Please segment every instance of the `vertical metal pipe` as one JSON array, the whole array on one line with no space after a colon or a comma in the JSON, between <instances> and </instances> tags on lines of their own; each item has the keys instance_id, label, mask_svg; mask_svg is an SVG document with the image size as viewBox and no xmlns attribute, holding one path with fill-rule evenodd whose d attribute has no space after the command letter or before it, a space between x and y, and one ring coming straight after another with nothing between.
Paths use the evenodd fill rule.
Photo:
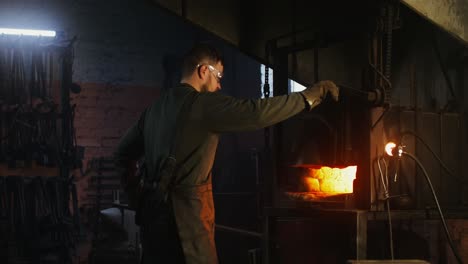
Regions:
<instances>
[{"instance_id":1,"label":"vertical metal pipe","mask_svg":"<svg viewBox=\"0 0 468 264\"><path fill-rule=\"evenodd\" d=\"M281 175L281 170L282 138L282 131L281 124L276 124L273 129L273 137L271 159L272 163L269 169L273 169L270 173L264 177L264 195L263 230L262 251L263 263L265 264L276 263L278 260L273 257L275 254L273 246L270 240L271 232L274 232L274 218L269 216L265 209L267 207L277 207L278 203L277 199L278 179L278 175ZM273 96L288 94L288 54L287 50L275 49L273 52L273 67L274 71L273 80Z\"/></svg>"},{"instance_id":2,"label":"vertical metal pipe","mask_svg":"<svg viewBox=\"0 0 468 264\"><path fill-rule=\"evenodd\" d=\"M387 22L386 43L385 60L385 64L384 73L387 80L390 80L391 72L392 49L393 35L392 36L393 30L393 7L390 3L387 7ZM391 103L392 89L391 85L385 89L386 94L385 95L385 99L387 103Z\"/></svg>"},{"instance_id":3,"label":"vertical metal pipe","mask_svg":"<svg viewBox=\"0 0 468 264\"><path fill-rule=\"evenodd\" d=\"M318 82L319 80L319 51L318 42L317 44L314 48L314 82Z\"/></svg>"},{"instance_id":4,"label":"vertical metal pipe","mask_svg":"<svg viewBox=\"0 0 468 264\"><path fill-rule=\"evenodd\" d=\"M388 4L387 9L387 22L386 43L386 51L385 72L385 76L388 80L389 79L391 75L391 69L392 49L392 38L393 38L392 34L393 30L393 6Z\"/></svg>"},{"instance_id":5,"label":"vertical metal pipe","mask_svg":"<svg viewBox=\"0 0 468 264\"><path fill-rule=\"evenodd\" d=\"M278 49L273 55L274 70L273 81L273 92L274 96L283 95L288 94L288 54L285 50ZM273 161L275 165L275 170L272 176L271 202L274 207L277 203L276 199L277 197L278 179L278 175L282 175L282 155L283 151L282 146L283 136L282 125L278 124L274 126L273 137Z\"/></svg>"},{"instance_id":6,"label":"vertical metal pipe","mask_svg":"<svg viewBox=\"0 0 468 264\"><path fill-rule=\"evenodd\" d=\"M69 152L71 144L71 129L70 125L71 123L70 116L71 118L70 93L70 88L72 81L72 43L70 46L64 49L62 55L62 65L61 88L61 112L62 122L61 126L62 130L61 133L62 140L61 153L62 157L61 172L61 176L67 179L69 171Z\"/></svg>"},{"instance_id":7,"label":"vertical metal pipe","mask_svg":"<svg viewBox=\"0 0 468 264\"><path fill-rule=\"evenodd\" d=\"M181 15L185 20L187 17L187 1L185 0L181 0Z\"/></svg>"}]
</instances>

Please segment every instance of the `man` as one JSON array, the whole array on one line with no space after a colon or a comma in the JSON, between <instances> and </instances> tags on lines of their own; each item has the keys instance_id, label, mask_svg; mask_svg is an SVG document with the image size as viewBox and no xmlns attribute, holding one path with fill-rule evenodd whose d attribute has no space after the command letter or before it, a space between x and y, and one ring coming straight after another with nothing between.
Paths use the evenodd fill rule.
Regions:
<instances>
[{"instance_id":1,"label":"man","mask_svg":"<svg viewBox=\"0 0 468 264\"><path fill-rule=\"evenodd\" d=\"M322 81L300 93L255 100L242 100L216 93L221 87L221 79L223 75L223 60L220 53L214 48L205 44L200 44L193 47L184 59L182 67L182 77L180 85L164 93L141 115L140 119L127 133L122 139L115 154L117 168L124 179L131 174L130 167L132 161L144 156L146 168L146 175L157 177L174 141L177 114L187 95L191 94L196 96L191 107L177 141L175 152L176 163L174 187L170 189L167 201L156 207L144 206L140 212L143 252L142 263L198 263L203 264L218 263L214 239L214 210L211 183L211 172L220 133L227 132L260 129L277 123L297 114L305 109L311 109L320 103L328 92L338 100L338 89L332 81Z\"/></svg>"}]
</instances>

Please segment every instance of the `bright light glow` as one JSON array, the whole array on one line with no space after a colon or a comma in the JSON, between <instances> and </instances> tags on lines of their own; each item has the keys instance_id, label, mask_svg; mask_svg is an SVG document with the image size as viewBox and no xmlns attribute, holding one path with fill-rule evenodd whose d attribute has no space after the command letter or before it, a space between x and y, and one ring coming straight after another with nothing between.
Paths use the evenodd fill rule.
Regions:
<instances>
[{"instance_id":1,"label":"bright light glow","mask_svg":"<svg viewBox=\"0 0 468 264\"><path fill-rule=\"evenodd\" d=\"M289 86L290 90L290 92L300 92L306 89L307 87L298 83L291 79L288 79ZM261 84L260 88L261 94L261 98L264 98L264 93L263 93L265 77L265 65L261 63L260 68L260 74ZM269 83L268 81L270 88L270 96L273 96L273 78L274 70L270 68L269 69Z\"/></svg>"},{"instance_id":2,"label":"bright light glow","mask_svg":"<svg viewBox=\"0 0 468 264\"><path fill-rule=\"evenodd\" d=\"M393 142L388 142L385 146L385 151L389 156L393 156L392 150L393 152L393 150L396 146L397 145Z\"/></svg>"},{"instance_id":3,"label":"bright light glow","mask_svg":"<svg viewBox=\"0 0 468 264\"><path fill-rule=\"evenodd\" d=\"M327 193L322 195L324 197L338 194L349 193L353 193L353 182L356 178L357 166L348 166L344 168L340 168L324 166L317 168L309 168L305 180L309 192L320 192Z\"/></svg>"},{"instance_id":4,"label":"bright light glow","mask_svg":"<svg viewBox=\"0 0 468 264\"><path fill-rule=\"evenodd\" d=\"M291 82L291 92L299 92L305 90L307 87L300 84L292 80L290 80Z\"/></svg>"},{"instance_id":5,"label":"bright light glow","mask_svg":"<svg viewBox=\"0 0 468 264\"><path fill-rule=\"evenodd\" d=\"M56 32L55 31L45 30L38 30L22 29L2 28L0 28L0 34L11 35L20 35L35 36L50 37L54 37L56 36Z\"/></svg>"}]
</instances>

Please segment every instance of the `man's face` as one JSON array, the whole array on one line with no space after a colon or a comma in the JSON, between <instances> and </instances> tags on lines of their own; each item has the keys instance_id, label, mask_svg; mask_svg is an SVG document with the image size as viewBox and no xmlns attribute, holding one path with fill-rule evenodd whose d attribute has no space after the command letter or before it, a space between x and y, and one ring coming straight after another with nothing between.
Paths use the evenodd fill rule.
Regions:
<instances>
[{"instance_id":1,"label":"man's face","mask_svg":"<svg viewBox=\"0 0 468 264\"><path fill-rule=\"evenodd\" d=\"M219 62L213 65L207 64L205 64L201 65L202 69L201 69L203 72L205 77L202 85L201 86L201 92L215 92L220 90L221 88L221 84L220 82L223 75L224 66Z\"/></svg>"}]
</instances>

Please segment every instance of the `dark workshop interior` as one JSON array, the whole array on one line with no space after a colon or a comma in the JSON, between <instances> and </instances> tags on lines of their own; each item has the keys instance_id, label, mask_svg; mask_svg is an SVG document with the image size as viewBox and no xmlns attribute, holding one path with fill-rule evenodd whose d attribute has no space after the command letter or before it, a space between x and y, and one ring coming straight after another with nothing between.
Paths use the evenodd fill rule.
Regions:
<instances>
[{"instance_id":1,"label":"dark workshop interior","mask_svg":"<svg viewBox=\"0 0 468 264\"><path fill-rule=\"evenodd\" d=\"M425 1L413 0L359 0L355 1L259 0L112 0L1 0L0 9L0 263L29 264L139 263L141 255L140 232L114 169L113 154L120 139L141 114L161 93L179 83L181 57L194 43L209 42L224 53L225 67L221 93L239 98L261 98L297 92L320 80L333 80L340 88L340 100L335 102L328 98L316 108L268 128L247 132L225 133L221 137L213 169L213 194L216 211L216 247L220 264L391 263L468 263L468 166L468 41L468 2L464 0ZM16 32L12 29L33 30Z\"/></svg>"}]
</instances>

